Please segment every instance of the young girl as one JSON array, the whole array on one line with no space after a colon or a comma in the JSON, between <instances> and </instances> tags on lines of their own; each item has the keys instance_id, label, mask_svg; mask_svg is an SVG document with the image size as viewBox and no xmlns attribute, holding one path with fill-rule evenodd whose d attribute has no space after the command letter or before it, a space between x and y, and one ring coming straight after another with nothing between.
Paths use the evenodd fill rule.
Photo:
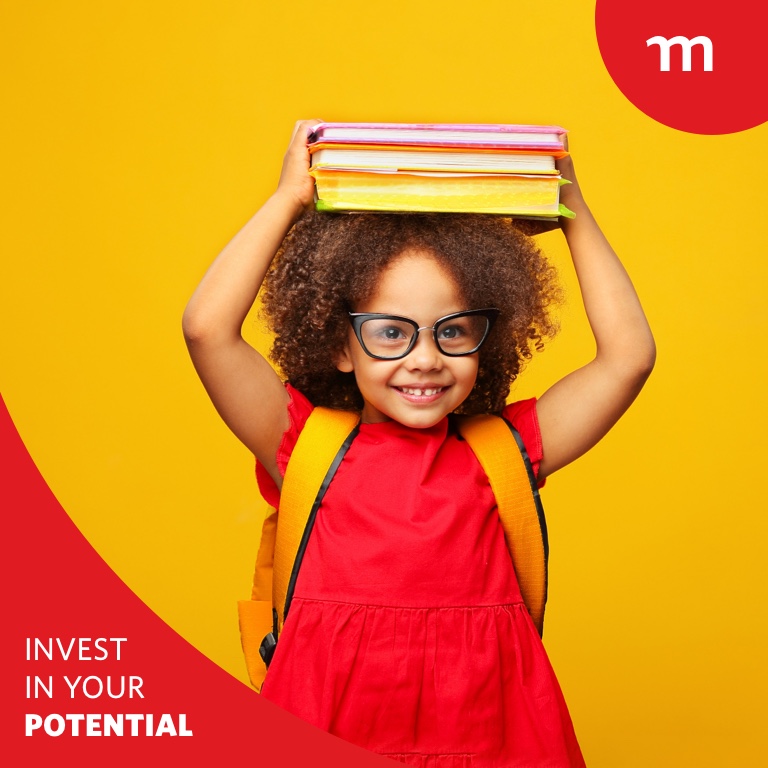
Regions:
<instances>
[{"instance_id":1,"label":"young girl","mask_svg":"<svg viewBox=\"0 0 768 768\"><path fill-rule=\"evenodd\" d=\"M553 272L533 242L504 217L471 215L328 214L311 211L313 180L308 174L307 134L314 120L296 125L276 192L234 238L206 273L185 312L184 331L196 369L220 415L258 460L258 479L264 497L276 507L288 458L314 406L360 411L361 425L324 498L304 558L288 617L263 687L262 695L313 724L373 751L422 768L584 765L568 711L538 634L522 601L488 480L465 441L458 437L450 414L502 413L520 432L539 482L581 455L602 438L635 398L654 365L654 342L633 286L582 198L569 157L558 162L570 184L561 195L577 218L562 222L597 348L594 360L560 380L538 399L504 405L511 384L531 352L556 330L546 311L558 294ZM241 338L241 326L266 276L264 307L276 336L273 355L288 380L284 385L269 363Z\"/></svg>"}]
</instances>

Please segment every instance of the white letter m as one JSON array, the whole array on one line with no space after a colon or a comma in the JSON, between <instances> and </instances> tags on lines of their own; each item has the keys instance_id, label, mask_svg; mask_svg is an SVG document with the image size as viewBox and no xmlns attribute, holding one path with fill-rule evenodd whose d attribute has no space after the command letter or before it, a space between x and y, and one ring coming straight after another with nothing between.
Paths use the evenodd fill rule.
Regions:
<instances>
[{"instance_id":1,"label":"white letter m","mask_svg":"<svg viewBox=\"0 0 768 768\"><path fill-rule=\"evenodd\" d=\"M713 71L713 48L711 40L705 36L698 36L692 39L677 35L670 40L658 35L646 40L647 47L656 44L660 47L660 71L670 71L670 50L673 45L680 45L682 50L682 71L691 72L692 48L695 44L703 47L704 64L703 71Z\"/></svg>"}]
</instances>

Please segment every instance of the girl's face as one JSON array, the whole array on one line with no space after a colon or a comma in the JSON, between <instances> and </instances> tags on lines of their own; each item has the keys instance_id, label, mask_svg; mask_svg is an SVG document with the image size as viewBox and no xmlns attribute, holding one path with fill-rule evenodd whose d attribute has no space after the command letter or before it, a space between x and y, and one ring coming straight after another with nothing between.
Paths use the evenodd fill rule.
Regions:
<instances>
[{"instance_id":1,"label":"girl's face","mask_svg":"<svg viewBox=\"0 0 768 768\"><path fill-rule=\"evenodd\" d=\"M445 356L437 349L431 330L422 330L414 347L404 358L393 360L372 359L362 348L350 325L348 341L337 360L338 370L355 373L356 383L364 399L362 421L370 424L394 419L407 426L421 428L433 426L462 403L473 389L478 371L478 353L460 357ZM475 308L466 306L455 281L428 252L407 249L381 272L375 293L355 308L355 312L390 314L409 318L417 322L420 327L432 327L438 319L453 313Z\"/></svg>"}]
</instances>

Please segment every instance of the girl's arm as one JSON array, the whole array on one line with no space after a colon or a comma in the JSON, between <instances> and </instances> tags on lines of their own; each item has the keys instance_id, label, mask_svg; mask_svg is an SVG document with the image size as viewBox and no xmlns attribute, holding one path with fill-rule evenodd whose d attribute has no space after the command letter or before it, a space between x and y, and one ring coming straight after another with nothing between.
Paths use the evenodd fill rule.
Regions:
<instances>
[{"instance_id":1,"label":"girl's arm","mask_svg":"<svg viewBox=\"0 0 768 768\"><path fill-rule=\"evenodd\" d=\"M215 407L227 425L254 454L280 487L281 480L276 463L276 455L282 435L289 426L287 408L289 397L281 381L266 359L244 341L241 335L242 324L255 299L272 260L287 232L306 206L312 202L314 183L308 172L307 134L310 127L319 121L302 121L297 123L285 158L277 190L227 245L208 270L187 305L183 318L183 331L194 366Z\"/></svg>"},{"instance_id":2,"label":"girl's arm","mask_svg":"<svg viewBox=\"0 0 768 768\"><path fill-rule=\"evenodd\" d=\"M563 221L563 230L571 253L588 319L596 342L596 356L591 362L563 378L543 394L536 405L542 437L543 455L539 475L542 479L585 453L606 434L635 399L653 368L655 360L655 343L637 295L629 277L592 215L582 196L570 156L557 162L562 175L573 183L562 188L561 201L576 213L576 219Z\"/></svg>"}]
</instances>

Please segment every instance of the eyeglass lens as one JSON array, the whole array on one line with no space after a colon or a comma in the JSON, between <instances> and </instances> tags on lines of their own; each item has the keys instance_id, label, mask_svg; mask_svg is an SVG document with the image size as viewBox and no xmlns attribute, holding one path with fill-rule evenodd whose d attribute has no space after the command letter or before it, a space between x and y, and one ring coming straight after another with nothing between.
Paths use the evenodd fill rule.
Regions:
<instances>
[{"instance_id":1,"label":"eyeglass lens","mask_svg":"<svg viewBox=\"0 0 768 768\"><path fill-rule=\"evenodd\" d=\"M384 358L402 356L409 348L417 331L416 323L389 318L372 318L363 321L360 332L364 346L371 354ZM489 329L489 319L482 315L465 315L446 319L438 323L435 328L435 337L440 350L449 355L458 355L470 353L480 345Z\"/></svg>"}]
</instances>

